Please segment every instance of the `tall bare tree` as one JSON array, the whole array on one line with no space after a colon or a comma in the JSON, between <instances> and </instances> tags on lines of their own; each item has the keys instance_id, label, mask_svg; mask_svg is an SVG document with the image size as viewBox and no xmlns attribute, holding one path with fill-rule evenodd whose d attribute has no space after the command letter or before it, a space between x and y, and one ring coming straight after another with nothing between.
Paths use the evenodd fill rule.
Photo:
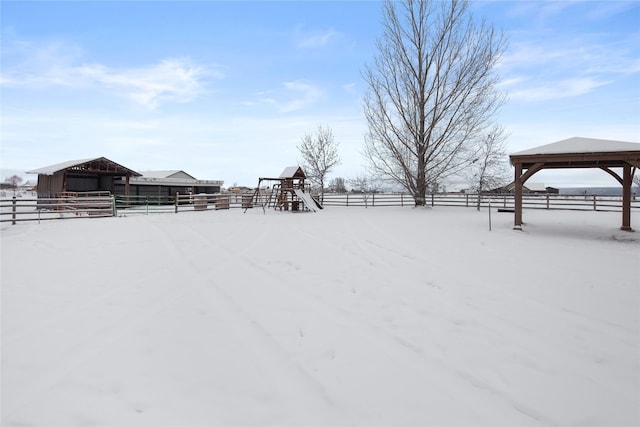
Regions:
<instances>
[{"instance_id":1,"label":"tall bare tree","mask_svg":"<svg viewBox=\"0 0 640 427\"><path fill-rule=\"evenodd\" d=\"M302 156L302 165L308 177L320 187L321 201L323 201L325 180L329 172L336 166L340 164L340 159L338 153L338 148L339 144L335 139L331 128L319 126L315 134L309 133L302 138L301 143L297 148Z\"/></svg>"},{"instance_id":2,"label":"tall bare tree","mask_svg":"<svg viewBox=\"0 0 640 427\"><path fill-rule=\"evenodd\" d=\"M406 0L399 2L387 0L383 6L383 34L377 43L378 53L372 64L366 66L362 74L369 88L363 103L369 131L365 141L364 153L373 173L403 187L413 196L416 206L425 205L427 190L436 183L442 183L447 177L458 173L475 158L479 142L490 126L492 117L504 101L504 95L497 90L498 76L494 70L506 47L505 37L484 21L477 23L470 14L468 0Z\"/></svg>"},{"instance_id":3,"label":"tall bare tree","mask_svg":"<svg viewBox=\"0 0 640 427\"><path fill-rule=\"evenodd\" d=\"M477 200L476 209L480 209L482 193L493 188L501 186L509 181L509 169L505 143L506 135L502 127L495 125L489 132L481 142L476 159L474 159L467 169L469 180L472 190L477 193Z\"/></svg>"}]
</instances>

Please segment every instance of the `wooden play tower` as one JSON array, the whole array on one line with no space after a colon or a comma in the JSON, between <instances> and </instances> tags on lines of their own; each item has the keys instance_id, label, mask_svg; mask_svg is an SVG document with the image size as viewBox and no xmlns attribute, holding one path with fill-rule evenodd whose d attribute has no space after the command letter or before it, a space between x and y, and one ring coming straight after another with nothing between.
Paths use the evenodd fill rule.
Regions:
<instances>
[{"instance_id":1,"label":"wooden play tower","mask_svg":"<svg viewBox=\"0 0 640 427\"><path fill-rule=\"evenodd\" d=\"M297 166L286 167L278 178L259 177L258 185L254 193L252 202L253 206L262 206L263 210L267 207L288 211L297 212L306 210L314 212L322 208L319 202L311 196L309 183L305 183L306 176L301 167ZM263 182L273 182L272 186L262 190Z\"/></svg>"}]
</instances>

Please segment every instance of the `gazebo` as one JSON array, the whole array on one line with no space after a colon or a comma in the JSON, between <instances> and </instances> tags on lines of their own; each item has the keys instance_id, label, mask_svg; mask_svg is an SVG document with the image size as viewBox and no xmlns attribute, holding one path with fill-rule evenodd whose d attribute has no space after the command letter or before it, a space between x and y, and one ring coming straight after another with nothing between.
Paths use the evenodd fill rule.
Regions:
<instances>
[{"instance_id":1,"label":"gazebo","mask_svg":"<svg viewBox=\"0 0 640 427\"><path fill-rule=\"evenodd\" d=\"M543 169L578 168L599 168L611 175L621 184L623 189L622 208L622 230L632 231L630 221L632 180L636 169L640 167L640 143L606 140L578 137L568 139L519 152L510 155L510 161L515 169L515 194L514 229L522 229L522 203L523 185L531 176ZM622 168L622 177L616 172L612 168Z\"/></svg>"}]
</instances>

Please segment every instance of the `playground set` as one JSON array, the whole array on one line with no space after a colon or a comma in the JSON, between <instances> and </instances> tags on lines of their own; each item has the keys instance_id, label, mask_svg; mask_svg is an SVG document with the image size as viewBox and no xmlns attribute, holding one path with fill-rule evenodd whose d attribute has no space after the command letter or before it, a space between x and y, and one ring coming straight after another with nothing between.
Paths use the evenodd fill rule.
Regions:
<instances>
[{"instance_id":1,"label":"playground set","mask_svg":"<svg viewBox=\"0 0 640 427\"><path fill-rule=\"evenodd\" d=\"M251 206L262 206L264 212L266 206L286 211L299 212L306 211L315 212L319 209L323 208L319 201L312 196L310 190L310 185L305 182L306 176L301 167L297 166L286 167L278 178L260 177L255 191L252 198ZM262 188L263 182L275 182L272 186L264 191Z\"/></svg>"}]
</instances>

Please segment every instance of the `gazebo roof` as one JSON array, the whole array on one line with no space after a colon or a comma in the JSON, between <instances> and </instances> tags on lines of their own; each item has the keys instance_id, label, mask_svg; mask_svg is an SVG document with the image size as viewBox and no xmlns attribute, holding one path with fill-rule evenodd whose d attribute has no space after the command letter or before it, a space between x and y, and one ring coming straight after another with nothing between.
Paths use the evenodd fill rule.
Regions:
<instances>
[{"instance_id":1,"label":"gazebo roof","mask_svg":"<svg viewBox=\"0 0 640 427\"><path fill-rule=\"evenodd\" d=\"M510 159L512 165L521 164L524 169L537 165L547 168L596 168L621 167L626 163L636 166L640 166L640 143L628 142L577 137L567 139L511 154Z\"/></svg>"},{"instance_id":2,"label":"gazebo roof","mask_svg":"<svg viewBox=\"0 0 640 427\"><path fill-rule=\"evenodd\" d=\"M512 154L511 156L540 155L553 154L567 154L590 153L604 153L634 151L640 151L640 144L638 143L579 137L574 137L544 145Z\"/></svg>"}]
</instances>

